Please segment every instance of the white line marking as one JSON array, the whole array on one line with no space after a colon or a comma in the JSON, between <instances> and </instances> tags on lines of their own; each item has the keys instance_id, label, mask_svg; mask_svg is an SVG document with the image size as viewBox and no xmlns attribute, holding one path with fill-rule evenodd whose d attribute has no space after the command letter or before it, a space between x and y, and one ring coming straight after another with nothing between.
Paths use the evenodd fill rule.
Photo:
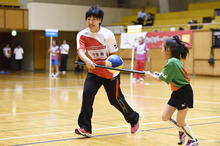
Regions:
<instances>
[{"instance_id":1,"label":"white line marking","mask_svg":"<svg viewBox=\"0 0 220 146\"><path fill-rule=\"evenodd\" d=\"M38 90L59 90L69 88L81 88L84 86L71 86L69 87L62 87L56 88L52 87L38 88L28 88L14 89L0 89L0 91L23 91Z\"/></svg>"},{"instance_id":2,"label":"white line marking","mask_svg":"<svg viewBox=\"0 0 220 146\"><path fill-rule=\"evenodd\" d=\"M63 110L53 110L51 111L45 111L33 112L19 113L3 114L0 114L0 116L5 116L18 115L31 114L44 113L56 112L61 111L65 111Z\"/></svg>"},{"instance_id":3,"label":"white line marking","mask_svg":"<svg viewBox=\"0 0 220 146\"><path fill-rule=\"evenodd\" d=\"M52 88L54 87L48 88L50 87L42 88L31 88L15 89L0 89L0 91L23 91L38 90L59 90L71 88L81 88L84 86L68 86L70 87L66 87ZM145 96L137 95L133 95L133 96L142 98L157 99L167 100L169 99L165 97L161 97ZM207 101L195 100L195 102L202 103L216 104L220 104L220 102L211 102ZM72 92L76 92L79 90L64 90L67 91ZM105 92L100 92L97 94L103 94L107 95L106 94ZM124 95L129 97L132 95L128 94L124 94Z\"/></svg>"},{"instance_id":4,"label":"white line marking","mask_svg":"<svg viewBox=\"0 0 220 146\"><path fill-rule=\"evenodd\" d=\"M1 77L5 78L3 77L8 76L11 78L20 78L33 79L48 79L48 81L50 81L50 79L53 79L48 76L43 76L45 77L41 76L43 77L38 76L34 76L22 75L24 76L20 75L5 75L1 76L0 74L0 78ZM76 81L84 81L85 79L84 78L80 79L76 79L70 78L66 79L68 78L57 78L55 79L61 80ZM17 82L22 82L23 81L19 81ZM32 81L35 82L34 80ZM18 81L14 81L16 82Z\"/></svg>"},{"instance_id":5,"label":"white line marking","mask_svg":"<svg viewBox=\"0 0 220 146\"><path fill-rule=\"evenodd\" d=\"M26 138L35 137L44 136L53 135L60 134L73 133L73 131L66 131L62 132L52 133L43 134L29 135L25 136L11 137L5 138L1 138L0 141L4 140L15 139Z\"/></svg>"},{"instance_id":6,"label":"white line marking","mask_svg":"<svg viewBox=\"0 0 220 146\"><path fill-rule=\"evenodd\" d=\"M36 137L45 136L52 135L63 134L70 133L74 133L73 129L72 131L67 131L52 133L41 134L31 135L21 136L15 137L1 138L0 141L14 139L27 138ZM106 129L112 129L124 127L131 127L128 125L124 125L120 126L108 127L100 128L96 128L92 130L94 131ZM190 120L191 122L191 120L206 119L216 118L220 118L220 116L213 116L209 117L205 117L195 118L187 119L185 120ZM156 122L146 123L142 123L139 125L148 125L159 124L164 123L162 120L161 122Z\"/></svg>"}]
</instances>

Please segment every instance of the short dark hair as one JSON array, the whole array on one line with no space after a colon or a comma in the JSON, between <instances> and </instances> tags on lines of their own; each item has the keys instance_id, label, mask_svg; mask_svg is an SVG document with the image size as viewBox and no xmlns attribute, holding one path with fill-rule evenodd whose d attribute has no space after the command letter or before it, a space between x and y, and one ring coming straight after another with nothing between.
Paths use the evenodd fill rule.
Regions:
<instances>
[{"instance_id":1,"label":"short dark hair","mask_svg":"<svg viewBox=\"0 0 220 146\"><path fill-rule=\"evenodd\" d=\"M102 9L101 8L97 8L97 6L93 6L89 8L86 13L85 18L86 20L88 17L92 17L90 16L101 19L101 21L100 26L103 20L104 14L104 13Z\"/></svg>"},{"instance_id":2,"label":"short dark hair","mask_svg":"<svg viewBox=\"0 0 220 146\"><path fill-rule=\"evenodd\" d=\"M177 35L176 35L174 36L172 37L174 38L169 38L164 41L164 45L165 51L168 47L170 49L172 57L174 57L180 59L186 59L187 54L188 56L189 50L185 45L186 44L188 43L186 43L181 41Z\"/></svg>"}]
</instances>

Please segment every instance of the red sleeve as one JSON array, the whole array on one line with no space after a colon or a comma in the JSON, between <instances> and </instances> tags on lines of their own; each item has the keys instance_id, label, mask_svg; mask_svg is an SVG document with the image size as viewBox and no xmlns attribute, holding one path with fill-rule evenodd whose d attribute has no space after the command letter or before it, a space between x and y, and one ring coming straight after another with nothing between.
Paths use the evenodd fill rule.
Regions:
<instances>
[{"instance_id":1,"label":"red sleeve","mask_svg":"<svg viewBox=\"0 0 220 146\"><path fill-rule=\"evenodd\" d=\"M82 35L81 35L79 39L79 40L78 44L79 43L78 45L80 45L76 48L80 49L78 48L82 49L86 49L86 40L85 42L86 38L86 37Z\"/></svg>"}]
</instances>

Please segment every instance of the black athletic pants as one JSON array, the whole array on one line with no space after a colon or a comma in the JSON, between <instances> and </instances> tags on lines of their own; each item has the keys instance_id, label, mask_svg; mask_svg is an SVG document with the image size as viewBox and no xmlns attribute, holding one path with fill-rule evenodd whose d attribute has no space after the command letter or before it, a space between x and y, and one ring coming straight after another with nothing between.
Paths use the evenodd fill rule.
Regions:
<instances>
[{"instance_id":1,"label":"black athletic pants","mask_svg":"<svg viewBox=\"0 0 220 146\"><path fill-rule=\"evenodd\" d=\"M68 54L62 54L61 56L61 60L60 69L59 69L62 73L62 71L66 71L67 60L68 58Z\"/></svg>"},{"instance_id":2,"label":"black athletic pants","mask_svg":"<svg viewBox=\"0 0 220 146\"><path fill-rule=\"evenodd\" d=\"M120 74L117 76L111 79L107 79L100 77L97 76L89 72L85 81L84 86L83 96L82 103L81 112L78 118L78 123L80 127L84 129L88 132L92 133L92 129L91 120L93 112L93 104L95 96L100 87L103 85L107 94L110 103L122 113L126 121L132 125L130 126L133 126L138 122L139 118L139 114L132 109L128 104L125 99L124 96L121 91L120 86Z\"/></svg>"},{"instance_id":3,"label":"black athletic pants","mask_svg":"<svg viewBox=\"0 0 220 146\"><path fill-rule=\"evenodd\" d=\"M8 70L12 68L10 67L11 63L10 64L11 60L10 62L11 58L8 58L4 56L3 61L4 65L3 63L3 70Z\"/></svg>"},{"instance_id":4,"label":"black athletic pants","mask_svg":"<svg viewBox=\"0 0 220 146\"><path fill-rule=\"evenodd\" d=\"M16 60L17 67L17 71L21 71L22 69L22 59L20 60Z\"/></svg>"}]
</instances>

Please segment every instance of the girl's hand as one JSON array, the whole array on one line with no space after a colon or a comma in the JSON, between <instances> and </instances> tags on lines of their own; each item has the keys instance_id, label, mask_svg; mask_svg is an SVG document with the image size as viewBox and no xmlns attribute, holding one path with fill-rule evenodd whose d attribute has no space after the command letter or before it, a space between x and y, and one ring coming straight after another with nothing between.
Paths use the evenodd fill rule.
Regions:
<instances>
[{"instance_id":1,"label":"girl's hand","mask_svg":"<svg viewBox=\"0 0 220 146\"><path fill-rule=\"evenodd\" d=\"M95 69L95 63L89 59L85 62L87 67L87 68L91 69Z\"/></svg>"},{"instance_id":2,"label":"girl's hand","mask_svg":"<svg viewBox=\"0 0 220 146\"><path fill-rule=\"evenodd\" d=\"M145 71L145 75L146 77L150 77L151 73L150 71Z\"/></svg>"},{"instance_id":3,"label":"girl's hand","mask_svg":"<svg viewBox=\"0 0 220 146\"><path fill-rule=\"evenodd\" d=\"M158 72L154 72L155 75L159 76L161 74Z\"/></svg>"}]
</instances>

